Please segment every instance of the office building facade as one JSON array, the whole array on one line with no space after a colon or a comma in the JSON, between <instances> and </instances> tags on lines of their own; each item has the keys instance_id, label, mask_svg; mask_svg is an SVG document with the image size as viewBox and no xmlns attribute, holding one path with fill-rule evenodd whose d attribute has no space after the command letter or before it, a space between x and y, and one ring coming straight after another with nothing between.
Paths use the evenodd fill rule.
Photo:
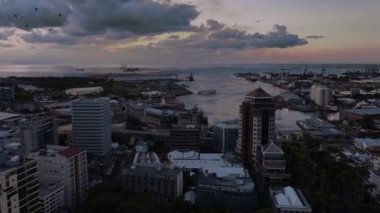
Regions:
<instances>
[{"instance_id":1,"label":"office building facade","mask_svg":"<svg viewBox=\"0 0 380 213\"><path fill-rule=\"evenodd\" d=\"M238 121L229 121L225 122L219 122L215 123L213 127L214 139L216 147L219 151L224 153L229 152L233 152L236 146L236 142L238 138L239 130L239 125Z\"/></svg>"},{"instance_id":2,"label":"office building facade","mask_svg":"<svg viewBox=\"0 0 380 213\"><path fill-rule=\"evenodd\" d=\"M245 99L240 107L240 112L239 135L237 142L236 149L239 158L253 168L258 168L260 161L257 153L261 151L260 146L273 142L274 142L275 134L275 105L271 96L261 88L258 88L246 95Z\"/></svg>"},{"instance_id":3,"label":"office building facade","mask_svg":"<svg viewBox=\"0 0 380 213\"><path fill-rule=\"evenodd\" d=\"M173 129L170 130L170 142L169 146L170 150L178 150L182 151L193 150L199 150L200 148L200 128L190 125L186 125L188 126L178 126Z\"/></svg>"},{"instance_id":4,"label":"office building facade","mask_svg":"<svg viewBox=\"0 0 380 213\"><path fill-rule=\"evenodd\" d=\"M24 146L24 150L25 154L36 151L44 147L49 144L52 145L58 145L58 135L57 120L52 116L46 116L42 115L40 116L34 116L27 120L20 123L20 143Z\"/></svg>"},{"instance_id":5,"label":"office building facade","mask_svg":"<svg viewBox=\"0 0 380 213\"><path fill-rule=\"evenodd\" d=\"M72 122L73 142L76 147L87 150L88 153L100 156L104 156L110 151L111 147L111 132L112 118L110 104L110 100L107 98L99 98L95 99L81 99L77 100L72 103Z\"/></svg>"}]
</instances>

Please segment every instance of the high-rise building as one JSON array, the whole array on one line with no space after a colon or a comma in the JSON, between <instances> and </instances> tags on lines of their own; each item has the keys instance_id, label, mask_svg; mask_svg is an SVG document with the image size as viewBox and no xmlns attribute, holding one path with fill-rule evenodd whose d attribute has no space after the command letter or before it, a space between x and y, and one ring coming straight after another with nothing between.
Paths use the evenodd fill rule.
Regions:
<instances>
[{"instance_id":1,"label":"high-rise building","mask_svg":"<svg viewBox=\"0 0 380 213\"><path fill-rule=\"evenodd\" d=\"M1 190L0 197L0 212L4 212L17 213L22 212L29 213L40 212L40 205L39 201L40 197L40 192L38 176L37 164L35 160L29 159L24 159L19 156L13 156L8 161L6 156L5 158L5 152L1 149L0 158L0 186Z\"/></svg>"},{"instance_id":2,"label":"high-rise building","mask_svg":"<svg viewBox=\"0 0 380 213\"><path fill-rule=\"evenodd\" d=\"M39 178L42 183L58 183L64 187L64 192L65 206L68 208L74 208L86 198L86 192L88 187L87 164L87 158L86 151L78 149L74 147L58 146L47 146L47 150L43 150L29 154L30 156L36 160L38 164L38 174Z\"/></svg>"},{"instance_id":3,"label":"high-rise building","mask_svg":"<svg viewBox=\"0 0 380 213\"><path fill-rule=\"evenodd\" d=\"M98 98L96 99L81 99L77 100L72 103L72 120L73 142L76 147L87 150L87 152L95 155L102 156L106 155L110 151L111 147L111 132L112 118L110 104L110 100L107 98Z\"/></svg>"},{"instance_id":4,"label":"high-rise building","mask_svg":"<svg viewBox=\"0 0 380 213\"><path fill-rule=\"evenodd\" d=\"M258 152L262 150L259 148L263 145L274 142L275 132L275 105L271 96L260 87L246 95L245 99L240 107L240 117L239 136L237 142L236 151L240 159L244 162L248 164L253 168L258 168L259 164Z\"/></svg>"},{"instance_id":5,"label":"high-rise building","mask_svg":"<svg viewBox=\"0 0 380 213\"><path fill-rule=\"evenodd\" d=\"M46 145L50 144L51 145L58 145L58 133L57 122L54 116L45 116L34 116L27 120L20 123L20 142L24 147L24 151L26 155L30 152L36 151L42 148Z\"/></svg>"},{"instance_id":6,"label":"high-rise building","mask_svg":"<svg viewBox=\"0 0 380 213\"><path fill-rule=\"evenodd\" d=\"M327 87L322 85L316 84L314 84L311 88L311 98L315 103L316 104L321 107L324 108L327 106L330 100L331 92Z\"/></svg>"},{"instance_id":7,"label":"high-rise building","mask_svg":"<svg viewBox=\"0 0 380 213\"><path fill-rule=\"evenodd\" d=\"M239 125L238 121L228 121L226 122L219 122L215 123L213 127L214 139L216 146L216 147L219 151L224 153L229 152L233 152L236 146L236 142L238 138L239 126Z\"/></svg>"}]
</instances>

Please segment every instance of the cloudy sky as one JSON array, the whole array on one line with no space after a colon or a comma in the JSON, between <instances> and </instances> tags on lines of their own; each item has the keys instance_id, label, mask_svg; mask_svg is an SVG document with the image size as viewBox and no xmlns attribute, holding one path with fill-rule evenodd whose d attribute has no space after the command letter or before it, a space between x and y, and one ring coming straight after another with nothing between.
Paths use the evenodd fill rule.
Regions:
<instances>
[{"instance_id":1,"label":"cloudy sky","mask_svg":"<svg viewBox=\"0 0 380 213\"><path fill-rule=\"evenodd\" d=\"M380 61L380 23L380 0L259 0L26 0L0 0L0 64L46 64L69 65L107 65L125 63L135 65L158 66L187 66L193 64L265 63L376 63Z\"/></svg>"}]
</instances>

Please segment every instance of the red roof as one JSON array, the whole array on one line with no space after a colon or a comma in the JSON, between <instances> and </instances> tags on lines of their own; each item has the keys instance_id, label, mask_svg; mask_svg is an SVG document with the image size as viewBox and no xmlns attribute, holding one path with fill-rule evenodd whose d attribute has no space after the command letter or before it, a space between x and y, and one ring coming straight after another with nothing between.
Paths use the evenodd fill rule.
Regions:
<instances>
[{"instance_id":1,"label":"red roof","mask_svg":"<svg viewBox=\"0 0 380 213\"><path fill-rule=\"evenodd\" d=\"M71 146L68 148L60 151L57 153L67 158L69 158L78 154L82 152L83 151L79 149L72 146Z\"/></svg>"}]
</instances>

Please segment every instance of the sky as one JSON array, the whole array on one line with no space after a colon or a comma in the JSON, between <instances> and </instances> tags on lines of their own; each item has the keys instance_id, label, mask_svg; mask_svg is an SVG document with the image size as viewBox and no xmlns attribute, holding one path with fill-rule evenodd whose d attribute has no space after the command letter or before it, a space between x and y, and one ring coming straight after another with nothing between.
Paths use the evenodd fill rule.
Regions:
<instances>
[{"instance_id":1,"label":"sky","mask_svg":"<svg viewBox=\"0 0 380 213\"><path fill-rule=\"evenodd\" d=\"M380 1L375 0L242 0L72 0L0 0L0 64L13 64L17 65L38 64L69 65L92 65L96 66L126 64L136 66L177 66L270 63L378 63L380 59L380 12Z\"/></svg>"}]
</instances>

